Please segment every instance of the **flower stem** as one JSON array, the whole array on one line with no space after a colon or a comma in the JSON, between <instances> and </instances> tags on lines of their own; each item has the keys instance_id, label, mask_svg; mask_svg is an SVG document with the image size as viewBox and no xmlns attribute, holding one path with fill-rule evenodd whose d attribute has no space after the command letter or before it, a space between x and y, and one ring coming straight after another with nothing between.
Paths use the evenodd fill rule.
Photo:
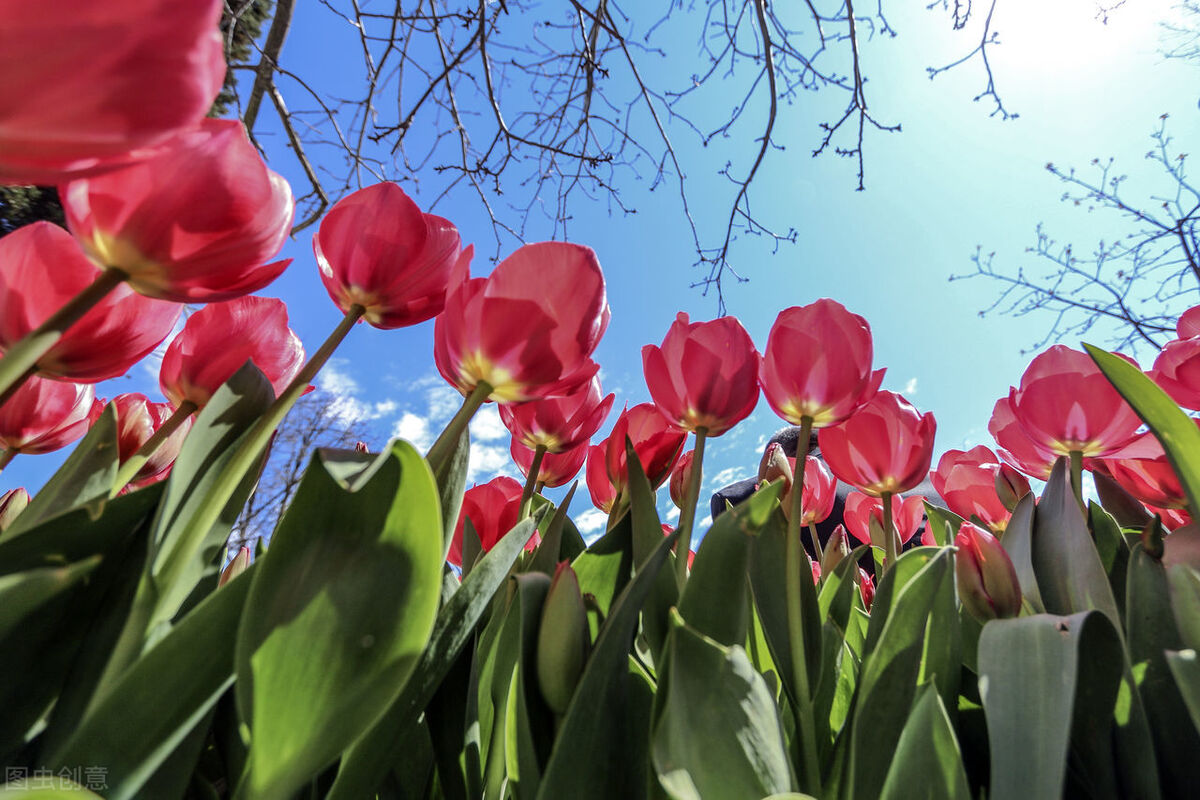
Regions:
<instances>
[{"instance_id":1,"label":"flower stem","mask_svg":"<svg viewBox=\"0 0 1200 800\"><path fill-rule=\"evenodd\" d=\"M476 412L484 403L494 389L488 383L480 381L464 400L462 406L439 436L426 455L426 460L436 470L437 465L445 461L454 450L463 432Z\"/></svg>"},{"instance_id":2,"label":"flower stem","mask_svg":"<svg viewBox=\"0 0 1200 800\"><path fill-rule=\"evenodd\" d=\"M519 520L523 520L529 516L532 498L536 491L535 486L538 482L541 465L548 448L544 445L540 444L536 447L523 490L521 498Z\"/></svg>"},{"instance_id":3,"label":"flower stem","mask_svg":"<svg viewBox=\"0 0 1200 800\"><path fill-rule=\"evenodd\" d=\"M815 557L818 562L823 562L823 549L819 539L819 536L814 523L810 523L807 527L814 550Z\"/></svg>"},{"instance_id":4,"label":"flower stem","mask_svg":"<svg viewBox=\"0 0 1200 800\"><path fill-rule=\"evenodd\" d=\"M10 348L0 360L0 406L4 403L34 370L39 359L57 343L68 329L118 285L128 278L127 273L114 267L109 267L99 274L91 284L76 295L35 329Z\"/></svg>"},{"instance_id":5,"label":"flower stem","mask_svg":"<svg viewBox=\"0 0 1200 800\"><path fill-rule=\"evenodd\" d=\"M2 471L16 456L18 454L16 450L0 450L0 471Z\"/></svg>"},{"instance_id":6,"label":"flower stem","mask_svg":"<svg viewBox=\"0 0 1200 800\"><path fill-rule=\"evenodd\" d=\"M690 479L687 487L679 524L679 536L675 544L677 581L681 591L687 579L688 561L696 509L702 482L702 466L707 430L704 426L695 429L696 442L695 446Z\"/></svg>"},{"instance_id":7,"label":"flower stem","mask_svg":"<svg viewBox=\"0 0 1200 800\"><path fill-rule=\"evenodd\" d=\"M157 449L162 445L197 408L195 403L185 400L174 411L128 461L122 465L117 475L111 494L113 498L133 479Z\"/></svg>"},{"instance_id":8,"label":"flower stem","mask_svg":"<svg viewBox=\"0 0 1200 800\"><path fill-rule=\"evenodd\" d=\"M894 493L888 492L881 493L885 552L884 571L890 570L897 557L897 534L894 526L891 500Z\"/></svg>"},{"instance_id":9,"label":"flower stem","mask_svg":"<svg viewBox=\"0 0 1200 800\"><path fill-rule=\"evenodd\" d=\"M1086 517L1086 507L1083 500L1082 491L1082 467L1083 453L1079 450L1071 450L1069 455L1070 461L1070 471L1071 485L1080 508L1084 511Z\"/></svg>"}]
</instances>

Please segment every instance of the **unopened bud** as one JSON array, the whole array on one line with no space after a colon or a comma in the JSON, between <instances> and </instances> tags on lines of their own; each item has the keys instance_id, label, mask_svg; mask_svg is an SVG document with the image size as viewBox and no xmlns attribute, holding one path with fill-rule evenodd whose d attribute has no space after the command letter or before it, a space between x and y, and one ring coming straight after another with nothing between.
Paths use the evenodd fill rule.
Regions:
<instances>
[{"instance_id":1,"label":"unopened bud","mask_svg":"<svg viewBox=\"0 0 1200 800\"><path fill-rule=\"evenodd\" d=\"M843 524L838 524L824 546L821 562L821 568L824 574L830 574L851 553L847 533Z\"/></svg>"},{"instance_id":2,"label":"unopened bud","mask_svg":"<svg viewBox=\"0 0 1200 800\"><path fill-rule=\"evenodd\" d=\"M30 501L30 496L24 488L15 488L0 495L0 531L4 530L12 524L16 518L26 507Z\"/></svg>"},{"instance_id":3,"label":"unopened bud","mask_svg":"<svg viewBox=\"0 0 1200 800\"><path fill-rule=\"evenodd\" d=\"M985 530L969 522L963 522L955 540L958 550L956 557L956 575L959 594L965 608L980 621L985 622L992 619L1016 617L1021 610L1022 595L1015 569L1008 555L995 537Z\"/></svg>"},{"instance_id":4,"label":"unopened bud","mask_svg":"<svg viewBox=\"0 0 1200 800\"><path fill-rule=\"evenodd\" d=\"M785 481L784 494L788 491L793 479L793 471L792 462L784 453L782 446L777 443L772 443L767 449L761 462L758 477L758 483L769 481L773 482L781 478Z\"/></svg>"},{"instance_id":5,"label":"unopened bud","mask_svg":"<svg viewBox=\"0 0 1200 800\"><path fill-rule=\"evenodd\" d=\"M249 546L242 546L234 557L226 566L219 577L218 587L223 586L238 575L245 571L250 562L251 552Z\"/></svg>"},{"instance_id":6,"label":"unopened bud","mask_svg":"<svg viewBox=\"0 0 1200 800\"><path fill-rule=\"evenodd\" d=\"M865 610L870 611L872 606L875 593L875 586L872 578L864 569L860 568L858 570L859 579L858 583L861 597Z\"/></svg>"},{"instance_id":7,"label":"unopened bud","mask_svg":"<svg viewBox=\"0 0 1200 800\"><path fill-rule=\"evenodd\" d=\"M822 569L820 564L815 561L811 561L811 566L812 578L815 585L819 585L822 574Z\"/></svg>"},{"instance_id":8,"label":"unopened bud","mask_svg":"<svg viewBox=\"0 0 1200 800\"><path fill-rule=\"evenodd\" d=\"M369 454L369 450L368 446L365 442L361 441L356 441L354 448L356 453Z\"/></svg>"},{"instance_id":9,"label":"unopened bud","mask_svg":"<svg viewBox=\"0 0 1200 800\"><path fill-rule=\"evenodd\" d=\"M558 565L542 608L540 627L538 632L536 670L539 688L548 706L558 715L565 714L586 663L590 646L590 634L586 608L576 575L569 563L564 561Z\"/></svg>"},{"instance_id":10,"label":"unopened bud","mask_svg":"<svg viewBox=\"0 0 1200 800\"><path fill-rule=\"evenodd\" d=\"M1001 463L995 479L995 486L996 492L1002 504L1010 513L1014 511L1018 503L1023 496L1031 491L1030 483L1025 476L1007 463Z\"/></svg>"},{"instance_id":11,"label":"unopened bud","mask_svg":"<svg viewBox=\"0 0 1200 800\"><path fill-rule=\"evenodd\" d=\"M675 505L682 510L684 506L687 489L692 479L692 475L694 456L694 449L683 454L679 459L673 469L670 477L669 486L670 497Z\"/></svg>"}]
</instances>

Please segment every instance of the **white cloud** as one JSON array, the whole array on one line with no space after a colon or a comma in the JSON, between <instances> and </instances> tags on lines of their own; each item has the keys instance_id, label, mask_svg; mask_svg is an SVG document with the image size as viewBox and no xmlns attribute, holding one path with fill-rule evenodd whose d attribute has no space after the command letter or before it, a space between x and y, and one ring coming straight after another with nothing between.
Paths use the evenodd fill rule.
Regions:
<instances>
[{"instance_id":1,"label":"white cloud","mask_svg":"<svg viewBox=\"0 0 1200 800\"><path fill-rule=\"evenodd\" d=\"M410 412L405 411L393 427L392 435L410 442L420 451L427 451L433 442L433 436L430 430L428 420Z\"/></svg>"},{"instance_id":2,"label":"white cloud","mask_svg":"<svg viewBox=\"0 0 1200 800\"><path fill-rule=\"evenodd\" d=\"M331 395L330 412L346 425L374 420L389 416L395 412L397 408L395 401L388 399L375 402L365 402L359 398L360 388L358 382L344 369L347 362L343 359L332 359L323 368L316 378L318 387Z\"/></svg>"},{"instance_id":3,"label":"white cloud","mask_svg":"<svg viewBox=\"0 0 1200 800\"><path fill-rule=\"evenodd\" d=\"M717 472L710 480L711 485L722 488L737 480L739 475L743 470L738 467L730 467Z\"/></svg>"},{"instance_id":4,"label":"white cloud","mask_svg":"<svg viewBox=\"0 0 1200 800\"><path fill-rule=\"evenodd\" d=\"M498 406L494 404L488 404L479 409L470 423L470 428L472 440L488 442L509 438L509 431L505 428L498 412Z\"/></svg>"},{"instance_id":5,"label":"white cloud","mask_svg":"<svg viewBox=\"0 0 1200 800\"><path fill-rule=\"evenodd\" d=\"M481 444L472 441L468 470L468 482L484 482L501 473L507 474L519 480L520 476L514 465L509 464L511 460L507 446L501 446Z\"/></svg>"},{"instance_id":6,"label":"white cloud","mask_svg":"<svg viewBox=\"0 0 1200 800\"><path fill-rule=\"evenodd\" d=\"M915 394L917 391L918 379L915 377L911 377L907 382L901 393L910 396Z\"/></svg>"},{"instance_id":7,"label":"white cloud","mask_svg":"<svg viewBox=\"0 0 1200 800\"><path fill-rule=\"evenodd\" d=\"M663 519L664 522L671 524L675 524L678 520L680 513L680 509L672 504L670 508Z\"/></svg>"},{"instance_id":8,"label":"white cloud","mask_svg":"<svg viewBox=\"0 0 1200 800\"><path fill-rule=\"evenodd\" d=\"M574 518L575 525L589 546L597 540L603 534L608 518L604 512L594 508L590 508Z\"/></svg>"},{"instance_id":9,"label":"white cloud","mask_svg":"<svg viewBox=\"0 0 1200 800\"><path fill-rule=\"evenodd\" d=\"M426 393L426 398L428 402L428 415L431 420L441 422L448 421L458 411L462 404L463 398L457 391L448 385L443 384L429 389Z\"/></svg>"}]
</instances>

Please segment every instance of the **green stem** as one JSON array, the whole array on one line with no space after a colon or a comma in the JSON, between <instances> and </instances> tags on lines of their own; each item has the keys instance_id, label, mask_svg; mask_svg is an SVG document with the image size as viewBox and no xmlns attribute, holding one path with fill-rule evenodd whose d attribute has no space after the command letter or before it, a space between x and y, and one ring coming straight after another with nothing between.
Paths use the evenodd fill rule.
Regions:
<instances>
[{"instance_id":1,"label":"green stem","mask_svg":"<svg viewBox=\"0 0 1200 800\"><path fill-rule=\"evenodd\" d=\"M536 448L534 454L523 489L521 498L519 520L523 520L529 516L532 498L536 491L535 486L538 482L538 477L541 465L547 450L547 446L539 444Z\"/></svg>"},{"instance_id":2,"label":"green stem","mask_svg":"<svg viewBox=\"0 0 1200 800\"><path fill-rule=\"evenodd\" d=\"M18 454L16 450L0 450L0 471L2 471L16 456Z\"/></svg>"},{"instance_id":3,"label":"green stem","mask_svg":"<svg viewBox=\"0 0 1200 800\"><path fill-rule=\"evenodd\" d=\"M678 528L680 532L675 546L676 558L677 581L681 592L687 580L688 560L696 509L702 482L702 466L707 430L704 426L695 430L696 443L694 450L690 479L686 491Z\"/></svg>"},{"instance_id":4,"label":"green stem","mask_svg":"<svg viewBox=\"0 0 1200 800\"><path fill-rule=\"evenodd\" d=\"M1083 500L1082 489L1082 469L1083 453L1079 450L1071 450L1069 455L1070 461L1070 475L1072 488L1075 494L1076 499L1081 509L1085 511L1086 517L1086 507Z\"/></svg>"},{"instance_id":5,"label":"green stem","mask_svg":"<svg viewBox=\"0 0 1200 800\"><path fill-rule=\"evenodd\" d=\"M183 423L197 408L195 403L185 400L139 449L119 470L110 496L115 497L137 474L153 454Z\"/></svg>"},{"instance_id":6,"label":"green stem","mask_svg":"<svg viewBox=\"0 0 1200 800\"><path fill-rule=\"evenodd\" d=\"M436 470L436 465L445 461L454 450L463 432L476 412L481 407L493 390L488 383L480 381L469 395L465 397L462 406L439 436L426 455L426 461Z\"/></svg>"},{"instance_id":7,"label":"green stem","mask_svg":"<svg viewBox=\"0 0 1200 800\"><path fill-rule=\"evenodd\" d=\"M897 557L897 534L894 527L891 500L894 493L888 492L881 493L883 518L884 540L885 552L884 571L890 570Z\"/></svg>"},{"instance_id":8,"label":"green stem","mask_svg":"<svg viewBox=\"0 0 1200 800\"><path fill-rule=\"evenodd\" d=\"M799 730L799 747L803 765L801 785L802 790L815 796L820 796L820 778L812 691L809 682L804 636L802 591L800 580L811 580L812 569L801 540L802 530L804 467L813 421L809 415L801 418L801 426L791 492L790 515L785 546L786 591L788 634L794 684L796 689L796 714Z\"/></svg>"},{"instance_id":9,"label":"green stem","mask_svg":"<svg viewBox=\"0 0 1200 800\"><path fill-rule=\"evenodd\" d=\"M819 539L819 536L814 523L810 523L807 527L814 550L815 557L818 562L819 563L823 561L823 549Z\"/></svg>"},{"instance_id":10,"label":"green stem","mask_svg":"<svg viewBox=\"0 0 1200 800\"><path fill-rule=\"evenodd\" d=\"M118 285L128 278L127 273L114 267L109 267L99 274L95 280L36 328L9 349L0 360L0 406L4 403L34 370L39 359L57 343L68 329Z\"/></svg>"},{"instance_id":11,"label":"green stem","mask_svg":"<svg viewBox=\"0 0 1200 800\"><path fill-rule=\"evenodd\" d=\"M623 490L618 492L614 498L610 508L605 530L610 532L619 521L624 511L624 498L626 493Z\"/></svg>"}]
</instances>

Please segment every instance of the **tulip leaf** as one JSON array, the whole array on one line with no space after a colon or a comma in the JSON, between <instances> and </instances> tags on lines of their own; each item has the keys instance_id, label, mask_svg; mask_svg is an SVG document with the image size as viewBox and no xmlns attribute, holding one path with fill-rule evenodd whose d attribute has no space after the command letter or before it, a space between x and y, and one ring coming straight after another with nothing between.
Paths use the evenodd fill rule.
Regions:
<instances>
[{"instance_id":1,"label":"tulip leaf","mask_svg":"<svg viewBox=\"0 0 1200 800\"><path fill-rule=\"evenodd\" d=\"M476 626L531 535L534 522L527 519L518 524L478 561L471 573L439 611L431 637L412 676L381 718L347 750L342 759L336 780L326 800L355 800L373 794L402 752L399 747L417 726L418 718L466 645L474 638Z\"/></svg>"},{"instance_id":2,"label":"tulip leaf","mask_svg":"<svg viewBox=\"0 0 1200 800\"><path fill-rule=\"evenodd\" d=\"M434 533L443 530L436 485L425 461L407 442L396 441L348 491L329 475L317 454L308 468L253 581L237 638L237 705L252 734L247 776L242 787L255 798L287 798L373 725L401 691L429 639L437 612L442 574L442 543Z\"/></svg>"},{"instance_id":3,"label":"tulip leaf","mask_svg":"<svg viewBox=\"0 0 1200 800\"><path fill-rule=\"evenodd\" d=\"M1200 661L1197 657L1197 652L1194 648L1181 651L1169 651L1165 654L1170 668L1183 698L1195 729L1200 731Z\"/></svg>"},{"instance_id":4,"label":"tulip leaf","mask_svg":"<svg viewBox=\"0 0 1200 800\"><path fill-rule=\"evenodd\" d=\"M26 616L54 597L71 588L95 569L103 558L99 554L61 567L42 567L8 575L0 576L0 638L7 636Z\"/></svg>"},{"instance_id":5,"label":"tulip leaf","mask_svg":"<svg viewBox=\"0 0 1200 800\"><path fill-rule=\"evenodd\" d=\"M108 499L119 467L119 451L117 443L117 421L115 407L109 404L62 465L30 502L13 523L0 534L0 541L12 540L52 517L83 507L92 521L98 518Z\"/></svg>"},{"instance_id":6,"label":"tulip leaf","mask_svg":"<svg viewBox=\"0 0 1200 800\"><path fill-rule=\"evenodd\" d=\"M464 428L453 450L443 459L436 459L429 464L437 487L443 523L443 561L448 553L457 525L466 484L470 452L470 443L469 430ZM468 564L464 560L464 568Z\"/></svg>"},{"instance_id":7,"label":"tulip leaf","mask_svg":"<svg viewBox=\"0 0 1200 800\"><path fill-rule=\"evenodd\" d=\"M1110 584L1078 503L1070 486L1066 458L1060 458L1056 463L1048 480L1047 486L1036 508L1031 550L1032 564L1046 612L1064 615L1095 609L1105 614L1119 634L1121 630L1121 620Z\"/></svg>"},{"instance_id":8,"label":"tulip leaf","mask_svg":"<svg viewBox=\"0 0 1200 800\"><path fill-rule=\"evenodd\" d=\"M1092 472L1093 482L1100 500L1100 504L1116 521L1121 528L1142 529L1152 518L1143 504L1127 492L1117 482L1107 475L1097 470Z\"/></svg>"},{"instance_id":9,"label":"tulip leaf","mask_svg":"<svg viewBox=\"0 0 1200 800\"><path fill-rule=\"evenodd\" d=\"M694 629L676 613L666 646L665 698L659 700L661 709L652 731L652 759L661 785L673 800L735 800L791 791L795 783L781 725L773 695L740 646L725 646Z\"/></svg>"},{"instance_id":10,"label":"tulip leaf","mask_svg":"<svg viewBox=\"0 0 1200 800\"><path fill-rule=\"evenodd\" d=\"M647 757L645 751L632 750L631 718L635 711L628 703L630 688L626 666L641 610L651 592L656 578L677 538L677 533L666 536L613 603L598 637L570 705L560 725L538 794L542 800L570 797L574 800L600 800L643 797L645 792L644 769L638 764Z\"/></svg>"},{"instance_id":11,"label":"tulip leaf","mask_svg":"<svg viewBox=\"0 0 1200 800\"><path fill-rule=\"evenodd\" d=\"M560 560L569 560L583 550L582 546L567 559L563 558L564 545L570 550L574 550L575 539L582 541L567 513L577 487L577 482L570 489L560 505L556 507L549 501L539 495L534 496L532 507L535 511L545 506L554 508L554 515L543 515L539 524L539 530L541 541L529 566L529 571L538 571L552 577Z\"/></svg>"},{"instance_id":12,"label":"tulip leaf","mask_svg":"<svg viewBox=\"0 0 1200 800\"><path fill-rule=\"evenodd\" d=\"M1200 571L1183 564L1177 564L1168 567L1169 593L1183 647L1195 650L1200 649Z\"/></svg>"},{"instance_id":13,"label":"tulip leaf","mask_svg":"<svg viewBox=\"0 0 1200 800\"><path fill-rule=\"evenodd\" d=\"M1118 609L1123 611L1125 606L1126 578L1129 559L1129 547L1115 519L1103 508L1094 502L1088 504L1088 526L1092 533L1102 566L1108 576L1109 581Z\"/></svg>"},{"instance_id":14,"label":"tulip leaf","mask_svg":"<svg viewBox=\"0 0 1200 800\"><path fill-rule=\"evenodd\" d=\"M581 591L584 595L591 595L601 614L608 616L615 599L628 583L633 567L632 531L633 527L631 513L624 513L614 526L574 559L572 566L580 583Z\"/></svg>"},{"instance_id":15,"label":"tulip leaf","mask_svg":"<svg viewBox=\"0 0 1200 800\"><path fill-rule=\"evenodd\" d=\"M1136 665L1145 666L1137 684L1153 739L1164 794L1171 797L1200 797L1200 773L1194 762L1195 754L1200 753L1200 733L1191 725L1184 701L1166 659L1165 652L1179 650L1184 646L1176 625L1169 592L1167 574L1161 561L1147 552L1140 542L1133 546L1128 565L1128 585L1126 595L1126 629L1130 659Z\"/></svg>"},{"instance_id":16,"label":"tulip leaf","mask_svg":"<svg viewBox=\"0 0 1200 800\"><path fill-rule=\"evenodd\" d=\"M106 766L106 797L110 800L141 797L144 784L211 710L234 679L234 648L237 628L256 564L207 598L127 670L119 680L85 716L68 741L55 752L45 756L48 764L55 767L91 764Z\"/></svg>"},{"instance_id":17,"label":"tulip leaf","mask_svg":"<svg viewBox=\"0 0 1200 800\"><path fill-rule=\"evenodd\" d=\"M1043 613L1046 609L1042 598L1033 564L1033 541L1036 500L1032 492L1021 496L1000 539L1001 545L1008 554L1016 572L1024 600L1034 612Z\"/></svg>"},{"instance_id":18,"label":"tulip leaf","mask_svg":"<svg viewBox=\"0 0 1200 800\"><path fill-rule=\"evenodd\" d=\"M924 505L927 522L927 530L932 532L937 545L941 546L952 545L959 529L964 521L962 517L947 509L937 506L925 500Z\"/></svg>"},{"instance_id":19,"label":"tulip leaf","mask_svg":"<svg viewBox=\"0 0 1200 800\"><path fill-rule=\"evenodd\" d=\"M651 556L660 543L663 529L656 507L656 497L631 441L626 438L627 483L630 500L631 539L634 567L637 568ZM668 568L660 571L642 612L642 628L654 659L659 659L668 634L670 609L679 603L680 589L673 565L676 561L668 555Z\"/></svg>"},{"instance_id":20,"label":"tulip leaf","mask_svg":"<svg viewBox=\"0 0 1200 800\"><path fill-rule=\"evenodd\" d=\"M1200 430L1174 400L1134 365L1106 351L1085 343L1083 346L1107 378L1159 440L1163 446L1167 459L1178 477L1192 509L1200 508Z\"/></svg>"},{"instance_id":21,"label":"tulip leaf","mask_svg":"<svg viewBox=\"0 0 1200 800\"><path fill-rule=\"evenodd\" d=\"M917 699L900 735L880 796L881 800L906 800L913 797L953 800L969 797L970 792L959 746L953 726L933 684L925 684L918 692Z\"/></svg>"}]
</instances>

